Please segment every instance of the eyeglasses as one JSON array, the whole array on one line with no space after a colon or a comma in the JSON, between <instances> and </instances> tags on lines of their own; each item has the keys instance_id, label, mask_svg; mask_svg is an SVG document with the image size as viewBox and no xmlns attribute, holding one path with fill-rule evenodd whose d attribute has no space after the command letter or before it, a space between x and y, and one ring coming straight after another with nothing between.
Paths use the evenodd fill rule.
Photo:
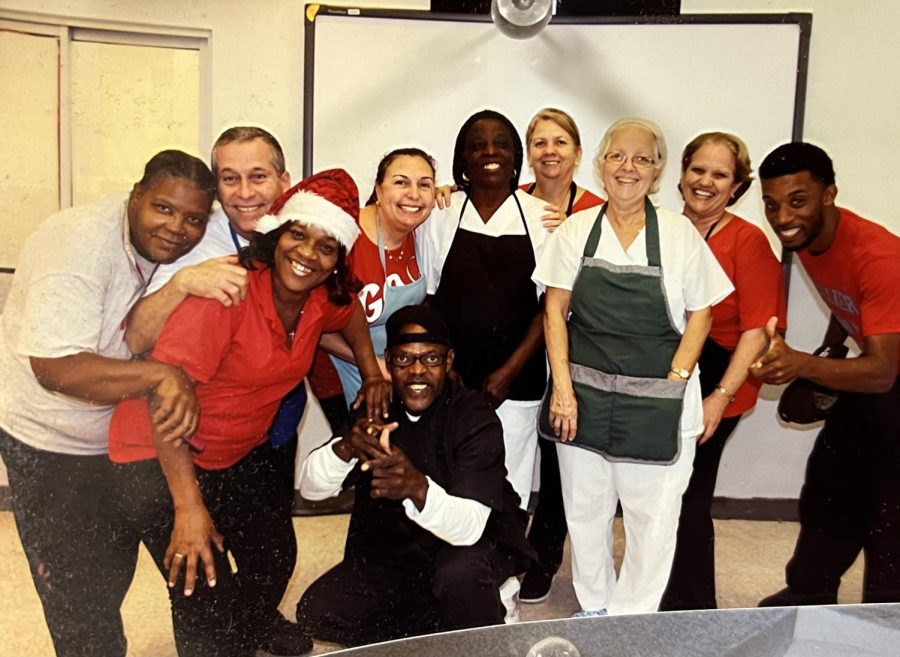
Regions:
<instances>
[{"instance_id":1,"label":"eyeglasses","mask_svg":"<svg viewBox=\"0 0 900 657\"><path fill-rule=\"evenodd\" d=\"M387 359L388 363L395 367L402 368L407 368L418 362L427 367L437 367L443 364L447 358L447 353L432 352L416 355L402 352L387 355Z\"/></svg>"},{"instance_id":2,"label":"eyeglasses","mask_svg":"<svg viewBox=\"0 0 900 657\"><path fill-rule=\"evenodd\" d=\"M386 361L391 365L398 368L407 368L418 362L427 367L437 367L443 365L447 359L447 353L431 352L423 354L417 355L400 352L402 353L389 354Z\"/></svg>"},{"instance_id":3,"label":"eyeglasses","mask_svg":"<svg viewBox=\"0 0 900 657\"><path fill-rule=\"evenodd\" d=\"M653 166L657 163L654 159L643 155L634 155L630 157L633 167L640 168L648 168ZM603 160L608 163L618 165L623 164L630 158L623 153L616 151L607 153L603 156Z\"/></svg>"}]
</instances>

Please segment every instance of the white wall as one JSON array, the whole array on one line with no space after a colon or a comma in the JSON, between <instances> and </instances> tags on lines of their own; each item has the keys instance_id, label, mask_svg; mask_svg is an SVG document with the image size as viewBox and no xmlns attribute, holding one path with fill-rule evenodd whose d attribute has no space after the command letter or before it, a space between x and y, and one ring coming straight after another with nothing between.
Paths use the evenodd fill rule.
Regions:
<instances>
[{"instance_id":1,"label":"white wall","mask_svg":"<svg viewBox=\"0 0 900 657\"><path fill-rule=\"evenodd\" d=\"M836 161L840 202L900 233L900 216L892 214L884 183L898 179L900 162L896 156L897 130L891 126L900 112L900 91L894 66L900 59L900 46L890 28L900 23L900 4L892 0L682 0L682 13L759 13L810 12L814 14L804 137L825 147ZM212 34L212 126L214 135L232 124L247 123L263 125L277 135L285 147L289 168L299 174L301 166L303 42L303 6L301 0L268 0L254 5L243 0L198 1L170 0L136 3L113 0L2 0L0 7L27 12L210 29ZM794 497L799 492L806 455L816 432L781 428L774 420L774 402L764 400L755 413L745 420L725 455L718 494L736 497ZM794 275L789 319L821 312L810 289L798 293L803 277ZM368 1L336 5L428 9L428 0ZM788 332L789 341L806 348L816 346L826 321L822 313L821 328L798 335ZM722 76L740 75L741 65L722 53ZM426 69L410 66L411 81L431 85ZM765 154L752 153L755 163ZM774 399L774 390L763 394Z\"/></svg>"}]
</instances>

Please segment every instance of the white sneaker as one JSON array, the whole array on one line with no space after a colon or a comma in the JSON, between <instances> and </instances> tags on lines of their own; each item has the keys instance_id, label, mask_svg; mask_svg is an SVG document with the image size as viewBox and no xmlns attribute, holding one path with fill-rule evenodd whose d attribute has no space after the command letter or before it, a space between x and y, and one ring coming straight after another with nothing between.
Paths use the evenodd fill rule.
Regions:
<instances>
[{"instance_id":1,"label":"white sneaker","mask_svg":"<svg viewBox=\"0 0 900 657\"><path fill-rule=\"evenodd\" d=\"M518 579L514 576L505 581L499 590L501 601L506 609L506 615L504 621L507 624L519 623L519 608L517 596L520 586Z\"/></svg>"}]
</instances>

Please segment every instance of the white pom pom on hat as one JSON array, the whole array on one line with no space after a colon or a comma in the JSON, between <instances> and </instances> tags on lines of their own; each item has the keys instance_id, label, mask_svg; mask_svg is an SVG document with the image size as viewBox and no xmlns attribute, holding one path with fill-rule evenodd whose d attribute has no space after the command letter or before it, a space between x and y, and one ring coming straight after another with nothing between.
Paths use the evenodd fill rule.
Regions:
<instances>
[{"instance_id":1,"label":"white pom pom on hat","mask_svg":"<svg viewBox=\"0 0 900 657\"><path fill-rule=\"evenodd\" d=\"M258 219L255 228L256 232L267 233L290 221L317 226L332 235L349 251L358 237L359 199L357 185L345 170L337 168L320 172L306 178L288 190L273 203L269 213Z\"/></svg>"}]
</instances>

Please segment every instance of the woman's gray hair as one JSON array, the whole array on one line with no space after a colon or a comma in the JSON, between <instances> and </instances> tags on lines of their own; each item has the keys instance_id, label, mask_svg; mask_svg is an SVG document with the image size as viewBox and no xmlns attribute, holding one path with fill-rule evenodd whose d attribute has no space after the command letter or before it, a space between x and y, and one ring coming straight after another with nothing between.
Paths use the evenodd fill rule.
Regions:
<instances>
[{"instance_id":1,"label":"woman's gray hair","mask_svg":"<svg viewBox=\"0 0 900 657\"><path fill-rule=\"evenodd\" d=\"M628 127L637 127L643 129L652 135L656 144L656 152L654 168L656 172L656 176L648 193L653 194L659 192L660 179L667 160L667 147L664 135L659 125L647 119L632 117L625 117L614 122L606 131L599 143L593 162L594 177L600 186L605 189L602 178L600 174L605 155L613 137L620 129Z\"/></svg>"}]
</instances>

